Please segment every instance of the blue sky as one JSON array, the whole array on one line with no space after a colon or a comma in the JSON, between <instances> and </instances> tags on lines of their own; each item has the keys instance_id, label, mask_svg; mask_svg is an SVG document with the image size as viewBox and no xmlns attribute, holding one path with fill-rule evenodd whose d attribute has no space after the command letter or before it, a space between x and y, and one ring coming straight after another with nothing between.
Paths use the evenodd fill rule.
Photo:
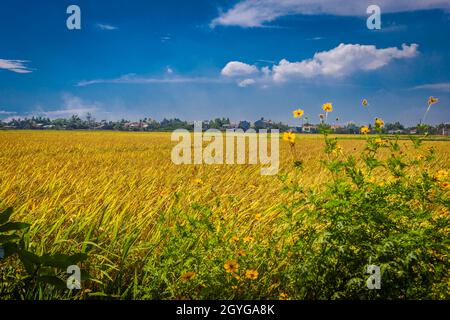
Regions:
<instances>
[{"instance_id":1,"label":"blue sky","mask_svg":"<svg viewBox=\"0 0 450 320\"><path fill-rule=\"evenodd\" d=\"M450 2L441 0L381 0L377 1L311 0L253 0L231 1L207 0L185 1L130 1L114 0L84 1L80 0L54 1L0 0L0 119L41 115L55 118L90 112L98 119L136 119L146 117L158 119L176 117L189 120L229 117L233 120L266 118L296 124L290 115L293 109L302 108L313 122L317 122L321 104L331 101L334 105L333 118L339 117L341 122L353 121L361 124L371 122L371 117L359 104L364 97L369 100L372 115L382 117L386 122L399 121L412 126L418 122L426 108L427 98L431 95L440 98L439 103L433 106L428 118L429 123L450 122ZM366 25L368 4L378 4L381 8L382 30L369 30ZM67 6L75 4L81 8L81 30L67 30Z\"/></svg>"}]
</instances>

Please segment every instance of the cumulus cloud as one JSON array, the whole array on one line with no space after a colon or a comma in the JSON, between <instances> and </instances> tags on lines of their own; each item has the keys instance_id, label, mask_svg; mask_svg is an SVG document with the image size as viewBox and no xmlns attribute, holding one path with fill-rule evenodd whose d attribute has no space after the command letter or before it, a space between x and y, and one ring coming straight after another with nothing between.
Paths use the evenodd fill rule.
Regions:
<instances>
[{"instance_id":1,"label":"cumulus cloud","mask_svg":"<svg viewBox=\"0 0 450 320\"><path fill-rule=\"evenodd\" d=\"M374 4L372 0L242 0L230 9L223 12L211 22L211 28L219 25L230 26L253 27L262 27L265 23L273 21L282 16L299 14L310 15L326 14L344 16L365 16L367 7L372 4ZM429 9L450 9L450 2L447 0L377 0L376 4L380 6L383 13L411 11Z\"/></svg>"},{"instance_id":2,"label":"cumulus cloud","mask_svg":"<svg viewBox=\"0 0 450 320\"><path fill-rule=\"evenodd\" d=\"M302 78L304 79L323 76L338 78L348 76L358 72L365 72L379 69L385 66L395 59L405 59L415 57L418 53L418 44L413 44L409 45L403 44L401 48L392 47L380 49L373 45L349 44L342 44L328 51L317 52L312 58L294 62L283 59L277 64L274 64L270 69L267 65L259 70L256 66L234 61L227 64L222 71L222 75L229 77L234 77L238 79L238 85L242 87L252 85L258 82L266 85L271 82L279 83L294 79Z\"/></svg>"},{"instance_id":3,"label":"cumulus cloud","mask_svg":"<svg viewBox=\"0 0 450 320\"><path fill-rule=\"evenodd\" d=\"M360 71L369 71L378 69L386 65L394 59L414 58L418 53L418 44L413 44L409 46L404 44L401 49L393 47L382 49L378 49L373 45L347 44L340 44L339 46L331 50L316 53L313 58L297 62L290 62L284 59L277 65L273 66L272 72L274 81L283 81L292 77L303 77L308 78L318 76L344 77Z\"/></svg>"},{"instance_id":4,"label":"cumulus cloud","mask_svg":"<svg viewBox=\"0 0 450 320\"><path fill-rule=\"evenodd\" d=\"M230 77L234 77L247 76L258 73L258 69L255 65L251 65L237 61L231 61L222 69L221 73L223 76Z\"/></svg>"},{"instance_id":5,"label":"cumulus cloud","mask_svg":"<svg viewBox=\"0 0 450 320\"><path fill-rule=\"evenodd\" d=\"M10 60L0 59L0 69L4 69L17 73L25 74L27 73L31 73L32 71L24 64L28 62L29 61L21 60Z\"/></svg>"},{"instance_id":6,"label":"cumulus cloud","mask_svg":"<svg viewBox=\"0 0 450 320\"><path fill-rule=\"evenodd\" d=\"M311 78L321 76L335 77L336 78L345 77L355 73L376 70L381 68L393 61L391 60L413 58L418 54L418 44L413 44L409 45L403 44L400 49L395 47L380 49L373 45L349 44L341 44L335 48L328 51L317 52L312 58L294 62L283 59L277 64L273 64L271 68L267 66L259 69L255 66L240 62L233 61L228 63L222 70L222 75L228 77L233 77L238 79L238 86L245 87L259 82L266 85L270 82L275 82L279 83L298 78Z\"/></svg>"}]
</instances>

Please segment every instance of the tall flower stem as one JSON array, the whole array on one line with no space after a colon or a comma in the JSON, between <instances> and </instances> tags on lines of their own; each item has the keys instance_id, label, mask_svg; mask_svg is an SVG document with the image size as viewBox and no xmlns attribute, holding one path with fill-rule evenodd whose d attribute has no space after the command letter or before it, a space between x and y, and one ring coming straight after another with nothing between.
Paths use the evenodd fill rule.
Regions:
<instances>
[{"instance_id":1,"label":"tall flower stem","mask_svg":"<svg viewBox=\"0 0 450 320\"><path fill-rule=\"evenodd\" d=\"M420 122L420 124L424 123L426 119L426 117L431 107L431 104L429 104L427 109L422 118Z\"/></svg>"}]
</instances>

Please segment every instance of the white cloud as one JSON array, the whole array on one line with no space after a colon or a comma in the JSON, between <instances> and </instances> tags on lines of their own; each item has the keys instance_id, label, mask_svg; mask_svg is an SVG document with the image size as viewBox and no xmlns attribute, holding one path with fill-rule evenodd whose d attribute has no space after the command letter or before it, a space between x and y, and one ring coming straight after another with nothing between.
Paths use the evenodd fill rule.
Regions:
<instances>
[{"instance_id":1,"label":"white cloud","mask_svg":"<svg viewBox=\"0 0 450 320\"><path fill-rule=\"evenodd\" d=\"M318 76L344 77L360 71L369 71L378 69L386 65L394 59L414 58L418 53L418 44L406 45L402 45L401 49L393 47L382 49L378 49L373 45L347 44L340 44L339 46L331 50L316 53L312 59L303 60L299 62L290 62L284 59L277 65L273 66L272 72L274 81L283 81L293 77L303 77L308 78Z\"/></svg>"},{"instance_id":2,"label":"white cloud","mask_svg":"<svg viewBox=\"0 0 450 320\"><path fill-rule=\"evenodd\" d=\"M257 84L267 85L275 82L279 83L298 78L309 78L323 76L338 78L348 76L357 72L376 70L388 64L395 59L403 59L415 57L418 53L418 44L404 45L400 48L392 47L379 49L372 45L348 44L341 44L337 47L331 50L316 53L312 58L294 62L282 59L278 64L274 63L270 66L259 68L255 65L234 61L228 62L221 71L222 77L185 77L176 75L168 66L164 77L149 77L130 74L111 79L102 79L84 80L77 83L78 87L100 84L176 84L195 83L199 84L214 83L225 83L236 82L241 88Z\"/></svg>"},{"instance_id":3,"label":"white cloud","mask_svg":"<svg viewBox=\"0 0 450 320\"><path fill-rule=\"evenodd\" d=\"M63 95L63 107L59 109L53 110L38 110L35 114L46 117L51 118L65 118L69 117L73 115L77 115L81 117L85 116L89 113L95 113L101 110L100 104L87 102L76 96L68 94Z\"/></svg>"},{"instance_id":4,"label":"white cloud","mask_svg":"<svg viewBox=\"0 0 450 320\"><path fill-rule=\"evenodd\" d=\"M239 82L238 85L241 87L245 87L250 86L256 83L256 80L249 78L250 79L245 79Z\"/></svg>"},{"instance_id":5,"label":"white cloud","mask_svg":"<svg viewBox=\"0 0 450 320\"><path fill-rule=\"evenodd\" d=\"M222 69L221 73L223 76L230 77L238 77L247 76L258 73L258 69L255 65L251 65L237 61L231 61Z\"/></svg>"},{"instance_id":6,"label":"white cloud","mask_svg":"<svg viewBox=\"0 0 450 320\"><path fill-rule=\"evenodd\" d=\"M414 89L434 90L441 91L450 91L450 82L444 82L442 83L437 83L420 85L413 88Z\"/></svg>"},{"instance_id":7,"label":"white cloud","mask_svg":"<svg viewBox=\"0 0 450 320\"><path fill-rule=\"evenodd\" d=\"M211 28L219 25L230 26L253 27L262 27L265 23L273 21L282 16L299 14L310 15L326 14L344 16L365 16L367 7L372 4L374 4L372 0L243 0L227 11L223 12L211 22ZM446 0L377 0L375 4L379 5L383 13L411 11L427 9L450 9L450 1Z\"/></svg>"},{"instance_id":8,"label":"white cloud","mask_svg":"<svg viewBox=\"0 0 450 320\"><path fill-rule=\"evenodd\" d=\"M260 83L264 85L271 83L280 83L295 79L304 79L323 76L338 78L349 76L355 73L376 70L385 66L395 59L405 59L415 57L418 53L418 44L402 45L401 49L394 47L379 49L372 45L348 44L341 44L337 47L331 50L316 53L312 58L294 62L283 59L277 64L274 64L271 68L267 66L260 69L253 65L249 65L241 62L229 62L222 71L222 75L229 77L237 77L239 86L243 87Z\"/></svg>"},{"instance_id":9,"label":"white cloud","mask_svg":"<svg viewBox=\"0 0 450 320\"><path fill-rule=\"evenodd\" d=\"M85 80L78 82L76 86L80 87L97 84L172 84L195 83L223 83L225 80L217 78L199 77L181 77L168 75L170 76L162 78L147 77L139 76L135 74L127 74L117 78L109 79L103 79Z\"/></svg>"},{"instance_id":10,"label":"white cloud","mask_svg":"<svg viewBox=\"0 0 450 320\"><path fill-rule=\"evenodd\" d=\"M0 59L0 69L5 69L13 72L18 73L24 74L33 72L24 64L29 61L21 60L10 60Z\"/></svg>"},{"instance_id":11,"label":"white cloud","mask_svg":"<svg viewBox=\"0 0 450 320\"><path fill-rule=\"evenodd\" d=\"M97 26L99 29L108 31L117 30L118 28L118 27L108 24L104 24L98 23Z\"/></svg>"}]
</instances>

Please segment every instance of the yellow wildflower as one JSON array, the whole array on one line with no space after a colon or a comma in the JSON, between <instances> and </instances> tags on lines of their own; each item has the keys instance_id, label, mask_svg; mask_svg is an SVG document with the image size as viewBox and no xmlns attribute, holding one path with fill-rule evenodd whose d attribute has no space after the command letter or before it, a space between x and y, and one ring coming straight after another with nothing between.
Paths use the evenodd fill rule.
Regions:
<instances>
[{"instance_id":1,"label":"yellow wildflower","mask_svg":"<svg viewBox=\"0 0 450 320\"><path fill-rule=\"evenodd\" d=\"M261 220L262 215L259 213L255 215L255 220L259 221L260 220Z\"/></svg>"},{"instance_id":2,"label":"yellow wildflower","mask_svg":"<svg viewBox=\"0 0 450 320\"><path fill-rule=\"evenodd\" d=\"M367 99L363 99L362 102L362 104L365 108L368 104L368 100Z\"/></svg>"},{"instance_id":3,"label":"yellow wildflower","mask_svg":"<svg viewBox=\"0 0 450 320\"><path fill-rule=\"evenodd\" d=\"M446 189L450 188L450 183L448 182L442 182L439 184L442 189Z\"/></svg>"},{"instance_id":4,"label":"yellow wildflower","mask_svg":"<svg viewBox=\"0 0 450 320\"><path fill-rule=\"evenodd\" d=\"M304 110L300 109L296 109L298 110L294 110L293 113L294 118L301 118L303 116L304 112Z\"/></svg>"},{"instance_id":5,"label":"yellow wildflower","mask_svg":"<svg viewBox=\"0 0 450 320\"><path fill-rule=\"evenodd\" d=\"M283 133L283 137L282 135L283 140L290 142L291 144L295 144L296 135L294 133L290 132L287 132Z\"/></svg>"},{"instance_id":6,"label":"yellow wildflower","mask_svg":"<svg viewBox=\"0 0 450 320\"><path fill-rule=\"evenodd\" d=\"M416 158L416 160L420 161L426 158L425 157L424 155L418 155Z\"/></svg>"},{"instance_id":7,"label":"yellow wildflower","mask_svg":"<svg viewBox=\"0 0 450 320\"><path fill-rule=\"evenodd\" d=\"M374 141L374 143L378 145L379 146L383 145L383 140L380 138L376 138Z\"/></svg>"},{"instance_id":8,"label":"yellow wildflower","mask_svg":"<svg viewBox=\"0 0 450 320\"><path fill-rule=\"evenodd\" d=\"M248 236L244 238L243 241L245 242L249 242L254 241L254 238L250 236Z\"/></svg>"},{"instance_id":9,"label":"yellow wildflower","mask_svg":"<svg viewBox=\"0 0 450 320\"><path fill-rule=\"evenodd\" d=\"M239 267L239 265L237 261L235 260L229 260L224 264L224 268L226 272L231 273L237 272Z\"/></svg>"},{"instance_id":10,"label":"yellow wildflower","mask_svg":"<svg viewBox=\"0 0 450 320\"><path fill-rule=\"evenodd\" d=\"M238 257L242 257L246 256L246 254L244 250L241 249L237 251L236 254Z\"/></svg>"},{"instance_id":11,"label":"yellow wildflower","mask_svg":"<svg viewBox=\"0 0 450 320\"><path fill-rule=\"evenodd\" d=\"M363 126L360 128L360 132L361 134L365 134L369 133L370 130L369 129L367 126Z\"/></svg>"},{"instance_id":12,"label":"yellow wildflower","mask_svg":"<svg viewBox=\"0 0 450 320\"><path fill-rule=\"evenodd\" d=\"M235 236L233 236L230 241L233 242L238 242L239 241L239 237Z\"/></svg>"},{"instance_id":13,"label":"yellow wildflower","mask_svg":"<svg viewBox=\"0 0 450 320\"><path fill-rule=\"evenodd\" d=\"M322 109L326 112L332 112L333 108L332 103L325 103L324 105L323 103Z\"/></svg>"},{"instance_id":14,"label":"yellow wildflower","mask_svg":"<svg viewBox=\"0 0 450 320\"><path fill-rule=\"evenodd\" d=\"M432 96L431 95L428 99L428 105L430 106L438 102L439 100L439 99Z\"/></svg>"},{"instance_id":15,"label":"yellow wildflower","mask_svg":"<svg viewBox=\"0 0 450 320\"><path fill-rule=\"evenodd\" d=\"M201 180L203 179L197 178L195 179L194 180L194 184L198 186L200 186L204 185L204 182Z\"/></svg>"},{"instance_id":16,"label":"yellow wildflower","mask_svg":"<svg viewBox=\"0 0 450 320\"><path fill-rule=\"evenodd\" d=\"M332 154L336 156L343 153L343 149L342 146L338 145L337 145L335 149L332 150Z\"/></svg>"},{"instance_id":17,"label":"yellow wildflower","mask_svg":"<svg viewBox=\"0 0 450 320\"><path fill-rule=\"evenodd\" d=\"M246 269L245 275L247 279L256 280L258 278L259 274L257 270L253 269L248 269L247 271Z\"/></svg>"},{"instance_id":18,"label":"yellow wildflower","mask_svg":"<svg viewBox=\"0 0 450 320\"><path fill-rule=\"evenodd\" d=\"M380 128L385 126L383 125L385 124L383 120L380 118L375 118L375 126Z\"/></svg>"},{"instance_id":19,"label":"yellow wildflower","mask_svg":"<svg viewBox=\"0 0 450 320\"><path fill-rule=\"evenodd\" d=\"M445 170L439 170L435 175L435 179L441 181L445 179L448 175L448 172Z\"/></svg>"}]
</instances>

